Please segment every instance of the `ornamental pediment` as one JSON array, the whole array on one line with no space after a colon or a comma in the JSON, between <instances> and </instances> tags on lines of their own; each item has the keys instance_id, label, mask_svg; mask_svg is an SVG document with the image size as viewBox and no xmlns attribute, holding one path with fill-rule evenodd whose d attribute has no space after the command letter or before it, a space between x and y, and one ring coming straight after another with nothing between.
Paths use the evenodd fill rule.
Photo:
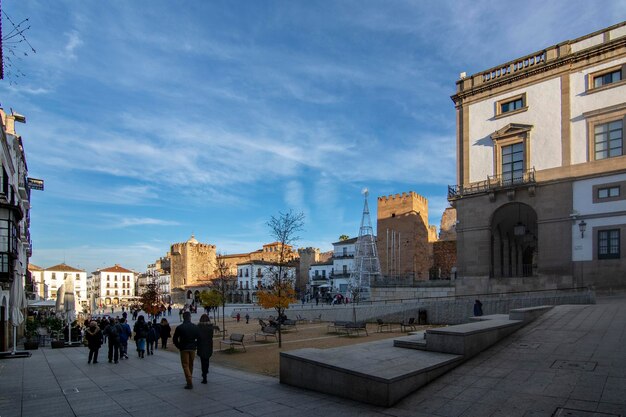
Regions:
<instances>
[{"instance_id":1,"label":"ornamental pediment","mask_svg":"<svg viewBox=\"0 0 626 417\"><path fill-rule=\"evenodd\" d=\"M529 132L533 127L533 125L521 124L515 123L511 123L507 125L491 134L492 140L496 140L513 136L517 136L525 134Z\"/></svg>"}]
</instances>

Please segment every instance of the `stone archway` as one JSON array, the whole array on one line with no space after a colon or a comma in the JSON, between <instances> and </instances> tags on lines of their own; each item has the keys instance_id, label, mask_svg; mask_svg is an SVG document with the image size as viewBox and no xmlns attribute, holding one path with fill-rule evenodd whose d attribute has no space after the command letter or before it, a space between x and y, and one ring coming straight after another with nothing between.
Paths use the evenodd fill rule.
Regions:
<instances>
[{"instance_id":1,"label":"stone archway","mask_svg":"<svg viewBox=\"0 0 626 417\"><path fill-rule=\"evenodd\" d=\"M491 222L490 277L524 277L536 275L535 269L538 246L538 238L537 215L534 209L527 204L519 203L510 203L502 206L494 212Z\"/></svg>"}]
</instances>

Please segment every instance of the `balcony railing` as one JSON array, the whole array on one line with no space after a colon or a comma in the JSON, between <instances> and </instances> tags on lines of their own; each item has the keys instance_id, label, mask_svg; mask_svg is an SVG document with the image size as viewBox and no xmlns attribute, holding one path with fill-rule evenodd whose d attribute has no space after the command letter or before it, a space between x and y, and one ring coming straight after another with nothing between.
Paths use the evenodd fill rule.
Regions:
<instances>
[{"instance_id":1,"label":"balcony railing","mask_svg":"<svg viewBox=\"0 0 626 417\"><path fill-rule=\"evenodd\" d=\"M535 178L535 170L534 167L530 169L519 173L489 176L486 180L473 183L467 186L455 185L448 185L448 200L455 200L468 195L483 193L503 189L508 189L536 183Z\"/></svg>"}]
</instances>

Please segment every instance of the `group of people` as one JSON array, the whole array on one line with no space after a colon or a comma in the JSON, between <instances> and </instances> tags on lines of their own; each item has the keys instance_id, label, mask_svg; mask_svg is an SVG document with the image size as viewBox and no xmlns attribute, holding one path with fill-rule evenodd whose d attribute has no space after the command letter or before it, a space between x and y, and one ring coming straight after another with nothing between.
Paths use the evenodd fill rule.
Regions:
<instances>
[{"instance_id":1,"label":"group of people","mask_svg":"<svg viewBox=\"0 0 626 417\"><path fill-rule=\"evenodd\" d=\"M159 324L155 319L147 322L143 315L139 315L132 329L124 317L118 318L102 318L89 321L87 330L85 332L85 338L89 349L88 364L98 363L99 350L104 343L108 341L108 362L117 364L121 359L128 359L128 341L132 337L136 344L137 353L139 358L143 359L146 354L153 355L159 344L160 339L162 349L167 348L167 343L171 335L171 328L167 320L163 317ZM197 325L191 322L191 313L187 310L183 315L183 322L176 327L173 336L173 342L180 352L181 363L186 381L185 389L193 389L192 377L194 362L196 355L201 359L202 383L206 385L209 368L209 361L213 351L213 326L207 313L202 315Z\"/></svg>"},{"instance_id":2,"label":"group of people","mask_svg":"<svg viewBox=\"0 0 626 417\"><path fill-rule=\"evenodd\" d=\"M158 348L158 343L160 339L162 348L167 348L167 341L171 336L171 327L164 317L159 324L155 320L147 323L143 315L139 315L132 331L124 316L120 318L105 318L89 321L85 335L86 342L89 349L88 363L98 363L98 354L101 346L108 341L108 362L118 364L120 359L128 359L128 340L132 337L136 344L137 353L139 358L144 358L147 350L148 355L153 355L154 350Z\"/></svg>"}]
</instances>

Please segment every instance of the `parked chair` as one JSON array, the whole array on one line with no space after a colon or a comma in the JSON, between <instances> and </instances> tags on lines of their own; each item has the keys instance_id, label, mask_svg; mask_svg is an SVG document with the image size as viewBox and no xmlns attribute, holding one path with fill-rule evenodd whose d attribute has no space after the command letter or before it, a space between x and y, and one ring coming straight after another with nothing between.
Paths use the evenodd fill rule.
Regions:
<instances>
[{"instance_id":1,"label":"parked chair","mask_svg":"<svg viewBox=\"0 0 626 417\"><path fill-rule=\"evenodd\" d=\"M415 324L415 319L416 318L412 317L410 318L409 318L408 322L403 321L401 324L400 322L401 330L402 331L414 330L413 331L417 330Z\"/></svg>"},{"instance_id":2,"label":"parked chair","mask_svg":"<svg viewBox=\"0 0 626 417\"><path fill-rule=\"evenodd\" d=\"M378 327L377 332L381 333L382 332L386 329L390 332L392 331L391 324L392 323L384 323L382 319L377 319L377 323Z\"/></svg>"},{"instance_id":3,"label":"parked chair","mask_svg":"<svg viewBox=\"0 0 626 417\"><path fill-rule=\"evenodd\" d=\"M46 346L46 342L48 342L52 339L50 339L50 334L48 333L48 329L43 327L41 327L37 329L37 335L39 343L42 347Z\"/></svg>"}]
</instances>

